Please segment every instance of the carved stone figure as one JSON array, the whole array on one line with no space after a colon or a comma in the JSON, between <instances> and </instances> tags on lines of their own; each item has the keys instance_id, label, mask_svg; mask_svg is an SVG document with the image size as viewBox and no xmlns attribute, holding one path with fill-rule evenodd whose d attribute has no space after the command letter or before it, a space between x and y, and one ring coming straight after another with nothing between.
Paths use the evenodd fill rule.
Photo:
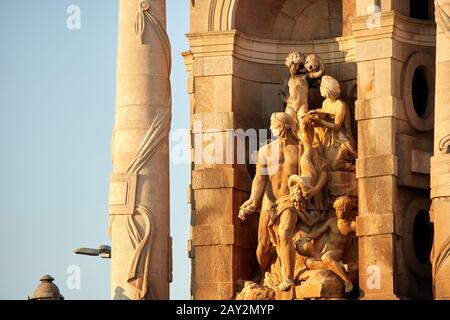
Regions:
<instances>
[{"instance_id":1,"label":"carved stone figure","mask_svg":"<svg viewBox=\"0 0 450 320\"><path fill-rule=\"evenodd\" d=\"M289 178L289 187L291 191L291 200L296 204L301 202L305 210L299 211L299 216L302 222L309 226L313 225L317 220L321 211L327 209L327 204L321 192L328 180L327 169L327 164L322 154L321 148L313 145L315 137L313 123L306 118L301 124L301 143L303 151L299 161L301 176L293 175ZM307 208L307 214L302 214Z\"/></svg>"},{"instance_id":2,"label":"carved stone figure","mask_svg":"<svg viewBox=\"0 0 450 320\"><path fill-rule=\"evenodd\" d=\"M351 124L350 113L347 105L344 101L340 99L340 86L337 80L329 76L323 76L320 88L321 95L326 98L323 103L321 108L310 111L307 115L312 115L310 119L316 127L322 128L321 133L321 142L324 147L326 157L332 170L354 171L355 167L353 163L357 156L354 139L351 132Z\"/></svg>"},{"instance_id":3,"label":"carved stone figure","mask_svg":"<svg viewBox=\"0 0 450 320\"><path fill-rule=\"evenodd\" d=\"M251 281L246 281L243 288L240 293L236 296L236 300L271 300L275 299L275 295L274 291L266 287L262 287L255 283Z\"/></svg>"},{"instance_id":4,"label":"carved stone figure","mask_svg":"<svg viewBox=\"0 0 450 320\"><path fill-rule=\"evenodd\" d=\"M264 192L269 201L265 205L271 205L262 209L271 213L268 225L272 234L272 241L276 246L277 252L281 261L282 277L283 281L280 285L280 289L286 290L293 286L294 258L294 250L292 239L297 220L297 213L292 203L289 199L290 192L288 185L288 180L291 175L298 174L298 161L301 151L296 135L297 129L297 125L294 119L286 113L274 113L271 118L271 128L273 135L278 137L276 140L262 147L259 152L255 177L252 184L252 191L249 199L240 208L239 218L245 221L246 215L255 211L258 203Z\"/></svg>"},{"instance_id":5,"label":"carved stone figure","mask_svg":"<svg viewBox=\"0 0 450 320\"><path fill-rule=\"evenodd\" d=\"M307 73L304 67L305 55L299 52L291 52L286 59L285 64L289 69L291 76L288 82L289 95L285 112L295 119L300 123L301 121L301 117L309 111L308 100L308 91L309 87L307 79Z\"/></svg>"},{"instance_id":6,"label":"carved stone figure","mask_svg":"<svg viewBox=\"0 0 450 320\"><path fill-rule=\"evenodd\" d=\"M313 54L306 57L301 52L293 52L286 58L286 65L290 68L289 95L285 113L274 113L271 118L271 130L277 139L259 149L256 173L252 185L250 198L240 207L239 218L245 220L247 215L256 211L261 206L259 223L257 257L261 267L261 278L259 283L247 281L236 298L243 299L316 298L342 298L354 289L357 267L356 258L353 254L356 249L355 222L357 208L355 168L356 148L351 132L350 113L346 103L340 99L340 85L333 77L323 75L325 68L319 56ZM321 108L309 111L308 100L309 81L319 81L321 94L325 99Z\"/></svg>"},{"instance_id":7,"label":"carved stone figure","mask_svg":"<svg viewBox=\"0 0 450 320\"><path fill-rule=\"evenodd\" d=\"M324 233L328 233L327 239L320 253L315 252L314 248L310 242L305 244L301 239L296 243L296 247L303 253L308 253L309 258L306 261L307 268L313 270L330 270L344 280L346 293L350 293L353 289L353 285L347 274L348 266L343 263L343 257L345 252L351 244L354 238L356 229L354 208L355 210L354 200L347 196L343 196L336 199L334 203L334 207L336 211L336 217L331 217L324 222L318 229L310 233L306 233L304 237L308 240L313 240L321 237Z\"/></svg>"},{"instance_id":8,"label":"carved stone figure","mask_svg":"<svg viewBox=\"0 0 450 320\"><path fill-rule=\"evenodd\" d=\"M317 55L315 54L309 54L305 59L304 63L304 67L306 70L308 79L318 79L322 77L324 75L325 69L322 59Z\"/></svg>"}]
</instances>

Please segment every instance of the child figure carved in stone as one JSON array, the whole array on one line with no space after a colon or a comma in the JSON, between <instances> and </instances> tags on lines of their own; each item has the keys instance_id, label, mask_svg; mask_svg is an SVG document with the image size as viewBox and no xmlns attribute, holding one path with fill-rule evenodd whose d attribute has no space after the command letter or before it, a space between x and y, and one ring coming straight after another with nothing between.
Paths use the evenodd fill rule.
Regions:
<instances>
[{"instance_id":1,"label":"child figure carved in stone","mask_svg":"<svg viewBox=\"0 0 450 320\"><path fill-rule=\"evenodd\" d=\"M311 257L306 260L306 267L312 270L331 270L343 280L345 285L345 292L350 293L353 289L353 285L348 276L348 266L342 263L344 255L349 248L354 238L356 229L355 216L355 206L354 199L347 196L341 196L336 199L334 203L334 207L336 211L336 217L332 217L325 221L318 229L304 235L296 244L297 251L301 246L302 252L309 251ZM305 240L314 240L319 238L328 231L328 237L320 253L316 254L309 249L305 247Z\"/></svg>"}]
</instances>

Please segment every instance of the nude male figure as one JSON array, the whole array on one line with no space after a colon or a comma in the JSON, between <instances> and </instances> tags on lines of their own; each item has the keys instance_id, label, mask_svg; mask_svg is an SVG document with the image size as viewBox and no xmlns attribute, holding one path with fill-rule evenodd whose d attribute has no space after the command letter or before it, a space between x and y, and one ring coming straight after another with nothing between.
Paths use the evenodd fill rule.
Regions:
<instances>
[{"instance_id":1,"label":"nude male figure","mask_svg":"<svg viewBox=\"0 0 450 320\"><path fill-rule=\"evenodd\" d=\"M275 207L277 220L274 227L278 238L277 249L281 264L282 283L278 286L282 290L287 290L294 285L293 277L294 275L295 253L292 239L297 221L297 214L289 198L288 180L291 175L299 173L299 158L301 154L301 148L296 137L297 125L294 119L286 113L281 112L272 114L271 121L271 128L273 135L278 137L276 140L262 147L259 152L255 177L253 181L250 198L240 207L239 218L245 220L247 215L254 212L263 194L265 199L261 212L264 216L260 216L259 241L257 252L261 254L267 253L264 257L257 258L267 264L268 227L267 223L269 219L273 219Z\"/></svg>"}]
</instances>

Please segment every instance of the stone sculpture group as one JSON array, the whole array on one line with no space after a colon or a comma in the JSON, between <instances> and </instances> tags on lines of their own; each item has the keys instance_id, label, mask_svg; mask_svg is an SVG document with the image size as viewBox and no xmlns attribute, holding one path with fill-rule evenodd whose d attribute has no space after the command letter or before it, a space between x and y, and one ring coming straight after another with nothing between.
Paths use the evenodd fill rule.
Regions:
<instances>
[{"instance_id":1,"label":"stone sculpture group","mask_svg":"<svg viewBox=\"0 0 450 320\"><path fill-rule=\"evenodd\" d=\"M324 65L321 58L314 54L306 56L300 52L291 52L285 60L290 72L289 89L285 112L272 113L270 128L275 139L261 148L258 153L255 178L253 179L250 198L240 207L239 218L243 220L250 214L259 212L258 243L256 254L261 271L251 281L245 281L236 299L272 299L345 298L357 294L357 245L355 236L357 208L357 182L355 173L356 145L351 129L351 118L348 106L340 97L340 86L338 81L325 73ZM321 96L325 98L321 107L308 105L308 95L311 85L320 85Z\"/></svg>"}]
</instances>

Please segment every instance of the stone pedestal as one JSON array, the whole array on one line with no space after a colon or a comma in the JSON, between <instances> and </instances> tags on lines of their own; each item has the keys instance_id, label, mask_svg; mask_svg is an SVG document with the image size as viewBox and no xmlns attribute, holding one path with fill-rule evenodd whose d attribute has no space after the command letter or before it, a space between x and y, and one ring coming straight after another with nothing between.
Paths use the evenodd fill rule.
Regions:
<instances>
[{"instance_id":1,"label":"stone pedestal","mask_svg":"<svg viewBox=\"0 0 450 320\"><path fill-rule=\"evenodd\" d=\"M111 293L113 299L169 299L169 283L171 279L171 243L169 223L169 166L168 135L171 119L171 91L169 78L171 67L171 58L170 45L165 29L165 0L121 0L119 8L119 22L116 106L115 123L112 142L113 171L110 187L110 232L112 248Z\"/></svg>"}]
</instances>

